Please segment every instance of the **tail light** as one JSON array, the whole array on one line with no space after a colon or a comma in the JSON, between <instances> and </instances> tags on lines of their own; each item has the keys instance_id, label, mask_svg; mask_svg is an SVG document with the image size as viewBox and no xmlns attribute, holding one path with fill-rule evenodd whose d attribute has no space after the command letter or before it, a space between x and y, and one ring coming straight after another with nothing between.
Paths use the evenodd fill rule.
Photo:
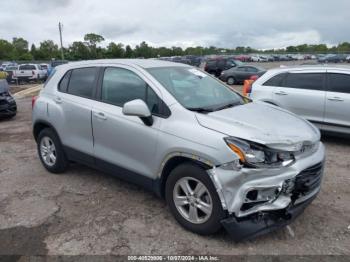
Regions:
<instances>
[{"instance_id":1,"label":"tail light","mask_svg":"<svg viewBox=\"0 0 350 262\"><path fill-rule=\"evenodd\" d=\"M32 76L36 75L35 74L34 70L33 72L32 70Z\"/></svg>"},{"instance_id":2,"label":"tail light","mask_svg":"<svg viewBox=\"0 0 350 262\"><path fill-rule=\"evenodd\" d=\"M32 110L33 108L38 97L39 96L33 96L32 99Z\"/></svg>"}]
</instances>

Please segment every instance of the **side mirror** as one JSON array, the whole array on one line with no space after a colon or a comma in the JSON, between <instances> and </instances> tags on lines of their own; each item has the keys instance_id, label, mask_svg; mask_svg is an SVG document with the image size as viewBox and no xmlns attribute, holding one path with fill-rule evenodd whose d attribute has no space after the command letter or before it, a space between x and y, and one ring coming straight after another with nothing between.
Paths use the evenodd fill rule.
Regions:
<instances>
[{"instance_id":1,"label":"side mirror","mask_svg":"<svg viewBox=\"0 0 350 262\"><path fill-rule=\"evenodd\" d=\"M144 101L140 99L136 99L128 102L124 104L123 109L122 111L124 115L133 116L138 116L143 121L145 125L150 126L153 124L153 118L151 113L148 107Z\"/></svg>"}]
</instances>

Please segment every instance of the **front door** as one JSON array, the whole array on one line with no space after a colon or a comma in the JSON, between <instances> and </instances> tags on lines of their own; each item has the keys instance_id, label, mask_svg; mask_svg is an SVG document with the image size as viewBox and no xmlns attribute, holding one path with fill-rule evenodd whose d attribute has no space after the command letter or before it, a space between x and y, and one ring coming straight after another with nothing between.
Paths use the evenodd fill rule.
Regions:
<instances>
[{"instance_id":1,"label":"front door","mask_svg":"<svg viewBox=\"0 0 350 262\"><path fill-rule=\"evenodd\" d=\"M347 72L332 71L328 71L328 82L326 96L325 119L325 124L337 125L341 127L346 127L350 128L350 74Z\"/></svg>"},{"instance_id":2,"label":"front door","mask_svg":"<svg viewBox=\"0 0 350 262\"><path fill-rule=\"evenodd\" d=\"M104 168L115 168L115 172L120 172L124 173L115 175L128 175L128 173L122 171L125 169L134 173L140 174L150 178L155 178L156 163L154 161L154 156L156 152L157 143L159 128L163 120L161 117L153 116L154 122L152 126L145 125L139 117L133 116L127 116L122 113L122 108L125 103L135 99L142 99L147 103L152 113L156 113L158 109L159 98L150 86L132 68L124 67L109 67L104 70L101 88L100 101L94 102L92 112L92 119L94 142L94 154L97 164Z\"/></svg>"}]
</instances>

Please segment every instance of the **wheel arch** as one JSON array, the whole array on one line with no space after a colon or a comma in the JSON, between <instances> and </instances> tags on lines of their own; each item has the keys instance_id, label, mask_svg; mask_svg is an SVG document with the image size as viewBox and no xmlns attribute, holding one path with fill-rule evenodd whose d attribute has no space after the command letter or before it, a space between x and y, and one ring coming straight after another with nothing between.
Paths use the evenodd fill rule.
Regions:
<instances>
[{"instance_id":1,"label":"wheel arch","mask_svg":"<svg viewBox=\"0 0 350 262\"><path fill-rule=\"evenodd\" d=\"M46 121L42 120L39 120L35 122L33 126L33 135L36 142L37 142L37 139L41 131L46 128L50 128L55 132L59 139L60 139L58 134L56 130L52 124L51 124Z\"/></svg>"},{"instance_id":2,"label":"wheel arch","mask_svg":"<svg viewBox=\"0 0 350 262\"><path fill-rule=\"evenodd\" d=\"M164 161L163 161L161 169L159 173L158 181L159 181L157 190L156 190L160 197L164 198L165 196L165 187L167 179L169 176L172 170L173 170L178 166L185 163L191 163L200 167L206 170L213 168L213 164L209 161L200 157L194 156L195 155L190 156L185 154L178 153L169 157Z\"/></svg>"}]
</instances>

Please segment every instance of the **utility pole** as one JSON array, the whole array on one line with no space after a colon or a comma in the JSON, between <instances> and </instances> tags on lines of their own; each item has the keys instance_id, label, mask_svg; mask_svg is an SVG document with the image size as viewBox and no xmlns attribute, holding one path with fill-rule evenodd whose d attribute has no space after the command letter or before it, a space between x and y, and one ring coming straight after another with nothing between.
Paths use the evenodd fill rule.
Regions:
<instances>
[{"instance_id":1,"label":"utility pole","mask_svg":"<svg viewBox=\"0 0 350 262\"><path fill-rule=\"evenodd\" d=\"M64 60L63 44L62 37L62 30L63 26L61 22L60 21L58 26L59 26L60 41L61 49L61 59Z\"/></svg>"}]
</instances>

